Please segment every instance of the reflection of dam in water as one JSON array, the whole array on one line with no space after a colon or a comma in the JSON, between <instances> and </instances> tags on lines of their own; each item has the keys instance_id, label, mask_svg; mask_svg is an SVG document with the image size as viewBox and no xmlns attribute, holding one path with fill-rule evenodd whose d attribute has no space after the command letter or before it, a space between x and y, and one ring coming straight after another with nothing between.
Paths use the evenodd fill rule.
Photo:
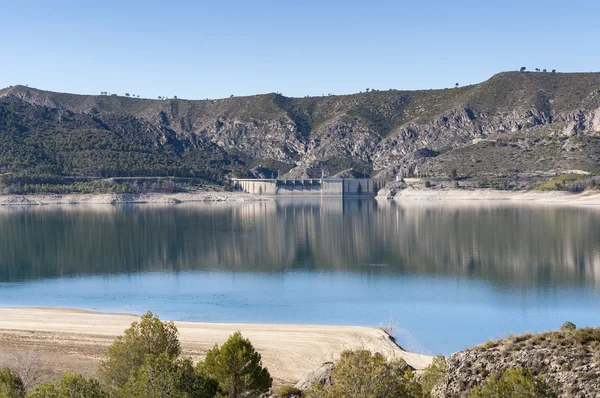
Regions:
<instances>
[{"instance_id":1,"label":"reflection of dam in water","mask_svg":"<svg viewBox=\"0 0 600 398\"><path fill-rule=\"evenodd\" d=\"M376 196L378 191L385 185L385 179L381 178L357 178L355 179L234 179L234 184L236 188L249 193L258 195L275 196L329 196L336 197L359 196Z\"/></svg>"}]
</instances>

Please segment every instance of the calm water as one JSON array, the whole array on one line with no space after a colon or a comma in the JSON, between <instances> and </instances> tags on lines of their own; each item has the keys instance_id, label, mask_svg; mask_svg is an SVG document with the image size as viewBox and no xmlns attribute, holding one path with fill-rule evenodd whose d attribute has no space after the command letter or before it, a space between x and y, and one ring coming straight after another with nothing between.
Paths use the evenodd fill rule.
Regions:
<instances>
[{"instance_id":1,"label":"calm water","mask_svg":"<svg viewBox=\"0 0 600 398\"><path fill-rule=\"evenodd\" d=\"M147 308L168 319L210 321L277 323L340 324L378 326L393 321L399 342L408 349L429 353L450 353L485 340L513 333L558 328L566 319L582 325L600 325L600 211L594 209L473 203L457 205L435 203L405 205L371 200L353 201L328 200L162 206L5 208L0 210L0 306L37 306L70 307L102 311L142 313Z\"/></svg>"}]
</instances>

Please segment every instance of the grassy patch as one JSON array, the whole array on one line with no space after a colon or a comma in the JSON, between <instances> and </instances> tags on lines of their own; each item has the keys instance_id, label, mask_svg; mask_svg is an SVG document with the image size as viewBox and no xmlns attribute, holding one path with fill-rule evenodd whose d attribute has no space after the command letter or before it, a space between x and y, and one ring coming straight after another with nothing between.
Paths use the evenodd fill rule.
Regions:
<instances>
[{"instance_id":1,"label":"grassy patch","mask_svg":"<svg viewBox=\"0 0 600 398\"><path fill-rule=\"evenodd\" d=\"M585 178L586 176L582 174L569 173L567 174L559 175L548 181L540 185L535 189L545 191L564 190L568 188L571 184L578 180Z\"/></svg>"}]
</instances>

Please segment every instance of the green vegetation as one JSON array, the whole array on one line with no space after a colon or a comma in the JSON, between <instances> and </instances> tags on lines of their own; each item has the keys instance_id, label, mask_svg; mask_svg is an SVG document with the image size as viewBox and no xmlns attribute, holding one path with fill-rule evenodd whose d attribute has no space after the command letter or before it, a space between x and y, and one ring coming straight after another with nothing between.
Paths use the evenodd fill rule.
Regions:
<instances>
[{"instance_id":1,"label":"green vegetation","mask_svg":"<svg viewBox=\"0 0 600 398\"><path fill-rule=\"evenodd\" d=\"M20 377L14 372L8 368L3 368L0 372L0 398L20 398L25 396L25 389L22 381Z\"/></svg>"},{"instance_id":2,"label":"green vegetation","mask_svg":"<svg viewBox=\"0 0 600 398\"><path fill-rule=\"evenodd\" d=\"M405 363L390 363L379 353L374 354L365 350L359 351L346 351L342 352L340 360L335 364L332 374L333 385L325 387L319 383L315 383L305 392L304 396L310 398L343 398L347 397L362 398L384 398L388 397L419 398L423 396L420 384L415 379L411 371L405 369Z\"/></svg>"},{"instance_id":3,"label":"green vegetation","mask_svg":"<svg viewBox=\"0 0 600 398\"><path fill-rule=\"evenodd\" d=\"M180 192L202 189L208 186L216 188L218 187L204 180L195 178L173 178L161 177L155 178L151 177L139 178L109 178L105 179L95 178L81 178L59 177L50 175L22 176L5 175L0 177L0 194L58 194L79 193L83 194L104 193L132 193L137 194L151 192L163 192L167 193ZM227 185L220 189L230 189Z\"/></svg>"},{"instance_id":4,"label":"green vegetation","mask_svg":"<svg viewBox=\"0 0 600 398\"><path fill-rule=\"evenodd\" d=\"M537 187L538 190L546 191L557 190L566 190L575 182L586 177L585 175L581 174L570 173L557 176L550 180L542 184Z\"/></svg>"},{"instance_id":5,"label":"green vegetation","mask_svg":"<svg viewBox=\"0 0 600 398\"><path fill-rule=\"evenodd\" d=\"M94 379L87 379L78 374L66 374L57 384L49 383L43 383L35 387L27 393L27 398L108 398L109 396L102 388L99 382Z\"/></svg>"},{"instance_id":6,"label":"green vegetation","mask_svg":"<svg viewBox=\"0 0 600 398\"><path fill-rule=\"evenodd\" d=\"M218 383L201 372L194 371L191 360L187 359L172 360L167 353L163 353L156 357L148 355L141 366L133 370L124 389L123 397L132 398L160 398L164 397L201 398L214 398L219 391Z\"/></svg>"},{"instance_id":7,"label":"green vegetation","mask_svg":"<svg viewBox=\"0 0 600 398\"><path fill-rule=\"evenodd\" d=\"M469 398L552 398L557 396L555 392L546 384L542 378L532 376L528 371L516 368L507 370L501 375L495 373L485 380L482 385L471 390L469 394Z\"/></svg>"},{"instance_id":8,"label":"green vegetation","mask_svg":"<svg viewBox=\"0 0 600 398\"><path fill-rule=\"evenodd\" d=\"M584 327L586 328L580 328L572 332L572 336L578 343L584 344L595 343L597 346L600 342L600 328Z\"/></svg>"},{"instance_id":9,"label":"green vegetation","mask_svg":"<svg viewBox=\"0 0 600 398\"><path fill-rule=\"evenodd\" d=\"M174 360L179 356L181 351L177 329L172 322L168 323L162 322L149 311L141 317L141 321L132 323L131 327L125 331L124 335L117 337L109 349L106 359L101 366L99 370L101 378L105 384L115 391L119 391L123 389L128 381L132 372L142 366L144 362L158 358L161 354L165 354L169 360Z\"/></svg>"},{"instance_id":10,"label":"green vegetation","mask_svg":"<svg viewBox=\"0 0 600 398\"><path fill-rule=\"evenodd\" d=\"M432 364L425 369L421 375L420 379L423 392L426 396L430 394L434 387L443 382L446 373L447 365L446 358L443 356L436 356L433 360Z\"/></svg>"},{"instance_id":11,"label":"green vegetation","mask_svg":"<svg viewBox=\"0 0 600 398\"><path fill-rule=\"evenodd\" d=\"M303 391L293 386L281 386L277 392L277 397L282 398L292 398L299 397L303 395Z\"/></svg>"},{"instance_id":12,"label":"green vegetation","mask_svg":"<svg viewBox=\"0 0 600 398\"><path fill-rule=\"evenodd\" d=\"M199 365L199 369L205 372L211 377L218 381L221 389L227 393L230 398L253 397L257 397L271 389L272 379L267 369L262 366L261 355L254 348L248 339L243 338L240 332L236 332L219 348L217 344L206 355L205 361Z\"/></svg>"}]
</instances>

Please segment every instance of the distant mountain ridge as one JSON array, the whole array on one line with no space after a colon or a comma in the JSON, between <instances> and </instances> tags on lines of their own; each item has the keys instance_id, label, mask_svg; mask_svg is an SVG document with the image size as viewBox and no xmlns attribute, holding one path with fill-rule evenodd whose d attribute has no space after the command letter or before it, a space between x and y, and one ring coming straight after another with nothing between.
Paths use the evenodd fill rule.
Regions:
<instances>
[{"instance_id":1,"label":"distant mountain ridge","mask_svg":"<svg viewBox=\"0 0 600 398\"><path fill-rule=\"evenodd\" d=\"M231 176L271 176L277 174L298 178L320 176L323 169L329 175L349 175L388 176L418 174L446 177L453 169L461 176L476 179L508 178L517 180L523 176L544 175L575 169L597 174L600 167L600 73L503 72L479 84L449 89L410 91L389 90L336 96L293 98L272 94L211 100L153 100L119 96L62 94L20 86L0 90L0 173L115 176L143 176L166 175L208 177L219 181Z\"/></svg>"}]
</instances>

